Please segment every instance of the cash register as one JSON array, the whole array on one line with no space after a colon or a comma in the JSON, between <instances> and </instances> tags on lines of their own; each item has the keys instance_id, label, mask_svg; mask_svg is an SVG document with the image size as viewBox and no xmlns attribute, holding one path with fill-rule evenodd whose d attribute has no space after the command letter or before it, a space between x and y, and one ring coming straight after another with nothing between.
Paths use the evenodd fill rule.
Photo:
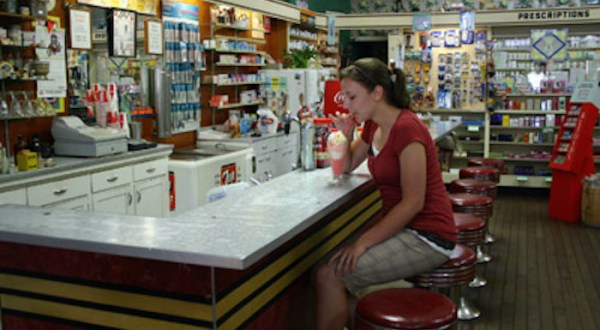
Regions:
<instances>
[{"instance_id":1,"label":"cash register","mask_svg":"<svg viewBox=\"0 0 600 330\"><path fill-rule=\"evenodd\" d=\"M51 131L53 137L55 141L54 148L55 154L66 156L96 157L128 151L126 131L114 128L90 126L86 125L79 117L73 116L60 116L53 119Z\"/></svg>"}]
</instances>

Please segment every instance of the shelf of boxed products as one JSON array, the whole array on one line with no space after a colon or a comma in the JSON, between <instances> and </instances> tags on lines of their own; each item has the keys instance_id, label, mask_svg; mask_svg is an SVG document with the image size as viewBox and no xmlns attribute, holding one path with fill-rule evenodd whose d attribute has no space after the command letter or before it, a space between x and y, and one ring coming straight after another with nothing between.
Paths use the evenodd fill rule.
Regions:
<instances>
[{"instance_id":1,"label":"shelf of boxed products","mask_svg":"<svg viewBox=\"0 0 600 330\"><path fill-rule=\"evenodd\" d=\"M216 29L229 29L241 31L249 31L265 32L267 31L263 28L258 28L250 27L242 25L228 24L220 23L216 23L212 22L213 26Z\"/></svg>"},{"instance_id":2,"label":"shelf of boxed products","mask_svg":"<svg viewBox=\"0 0 600 330\"><path fill-rule=\"evenodd\" d=\"M260 105L263 103L260 101L255 101L257 102L239 103L232 103L216 107L217 110L224 110L237 108L244 107L248 107L253 106Z\"/></svg>"},{"instance_id":3,"label":"shelf of boxed products","mask_svg":"<svg viewBox=\"0 0 600 330\"><path fill-rule=\"evenodd\" d=\"M486 110L479 110L459 109L420 109L419 112L435 114L485 114Z\"/></svg>"},{"instance_id":4,"label":"shelf of boxed products","mask_svg":"<svg viewBox=\"0 0 600 330\"><path fill-rule=\"evenodd\" d=\"M216 66L225 67L261 67L265 66L265 64L251 63L236 63L222 62L218 62L217 61Z\"/></svg>"},{"instance_id":5,"label":"shelf of boxed products","mask_svg":"<svg viewBox=\"0 0 600 330\"><path fill-rule=\"evenodd\" d=\"M489 142L490 146L506 146L527 147L553 147L555 143L551 143L529 142L522 142L502 141L491 141Z\"/></svg>"},{"instance_id":6,"label":"shelf of boxed products","mask_svg":"<svg viewBox=\"0 0 600 330\"><path fill-rule=\"evenodd\" d=\"M239 41L257 44L264 44L267 42L263 39L250 38L233 36L221 35L214 35L213 38L217 40L228 40Z\"/></svg>"},{"instance_id":7,"label":"shelf of boxed products","mask_svg":"<svg viewBox=\"0 0 600 330\"><path fill-rule=\"evenodd\" d=\"M567 112L564 110L550 110L546 111L542 110L496 110L492 113L497 114L518 115L547 115L551 114L556 115L563 115Z\"/></svg>"},{"instance_id":8,"label":"shelf of boxed products","mask_svg":"<svg viewBox=\"0 0 600 330\"><path fill-rule=\"evenodd\" d=\"M540 97L542 98L547 97L545 98L552 97L570 97L572 93L510 93L505 95L507 96L505 97L526 97L535 98Z\"/></svg>"}]
</instances>

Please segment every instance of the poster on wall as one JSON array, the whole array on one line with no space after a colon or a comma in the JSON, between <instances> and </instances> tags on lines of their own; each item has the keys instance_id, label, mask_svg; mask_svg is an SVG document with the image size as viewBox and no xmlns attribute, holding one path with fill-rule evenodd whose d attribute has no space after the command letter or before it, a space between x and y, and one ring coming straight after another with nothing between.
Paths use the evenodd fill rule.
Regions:
<instances>
[{"instance_id":1,"label":"poster on wall","mask_svg":"<svg viewBox=\"0 0 600 330\"><path fill-rule=\"evenodd\" d=\"M461 44L473 44L475 39L475 11L465 10L461 10L460 15L459 24L461 36Z\"/></svg>"},{"instance_id":2,"label":"poster on wall","mask_svg":"<svg viewBox=\"0 0 600 330\"><path fill-rule=\"evenodd\" d=\"M38 42L38 46L35 51L39 62L49 62L49 73L44 77L37 80L37 96L43 98L62 97L66 97L67 85L66 72L65 37L65 29L58 28L56 24L49 25L47 21L36 21L35 26L36 39Z\"/></svg>"},{"instance_id":3,"label":"poster on wall","mask_svg":"<svg viewBox=\"0 0 600 330\"><path fill-rule=\"evenodd\" d=\"M163 54L163 31L162 22L156 20L148 19L144 22L145 24L145 48L146 54L150 54L159 55Z\"/></svg>"},{"instance_id":4,"label":"poster on wall","mask_svg":"<svg viewBox=\"0 0 600 330\"><path fill-rule=\"evenodd\" d=\"M91 10L83 8L69 8L69 20L70 42L71 42L70 49L79 49L88 50L92 49L91 15Z\"/></svg>"},{"instance_id":5,"label":"poster on wall","mask_svg":"<svg viewBox=\"0 0 600 330\"><path fill-rule=\"evenodd\" d=\"M136 13L132 11L113 9L110 14L108 27L109 35L109 55L115 57L135 57L136 47L136 29L135 31L136 24Z\"/></svg>"}]
</instances>

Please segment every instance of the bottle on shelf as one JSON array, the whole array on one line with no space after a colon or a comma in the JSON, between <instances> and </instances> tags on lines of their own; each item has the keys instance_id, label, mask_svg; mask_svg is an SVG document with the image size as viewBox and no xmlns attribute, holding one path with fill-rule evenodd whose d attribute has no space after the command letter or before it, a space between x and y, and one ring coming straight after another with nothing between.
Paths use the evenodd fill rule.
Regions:
<instances>
[{"instance_id":1,"label":"bottle on shelf","mask_svg":"<svg viewBox=\"0 0 600 330\"><path fill-rule=\"evenodd\" d=\"M25 139L24 139L22 134L19 134L16 141L14 145L13 153L16 163L16 155L21 151L27 148L27 145Z\"/></svg>"}]
</instances>

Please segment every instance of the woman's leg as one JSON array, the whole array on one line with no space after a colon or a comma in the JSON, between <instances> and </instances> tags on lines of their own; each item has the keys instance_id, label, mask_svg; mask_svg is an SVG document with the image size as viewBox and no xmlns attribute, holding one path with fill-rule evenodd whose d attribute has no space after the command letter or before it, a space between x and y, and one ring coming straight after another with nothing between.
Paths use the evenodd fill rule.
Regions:
<instances>
[{"instance_id":1,"label":"woman's leg","mask_svg":"<svg viewBox=\"0 0 600 330\"><path fill-rule=\"evenodd\" d=\"M323 263L318 266L315 276L315 284L317 292L316 316L317 330L342 330L349 317L348 308L348 301L347 297L348 293L344 284L334 273L333 268L327 263Z\"/></svg>"}]
</instances>

